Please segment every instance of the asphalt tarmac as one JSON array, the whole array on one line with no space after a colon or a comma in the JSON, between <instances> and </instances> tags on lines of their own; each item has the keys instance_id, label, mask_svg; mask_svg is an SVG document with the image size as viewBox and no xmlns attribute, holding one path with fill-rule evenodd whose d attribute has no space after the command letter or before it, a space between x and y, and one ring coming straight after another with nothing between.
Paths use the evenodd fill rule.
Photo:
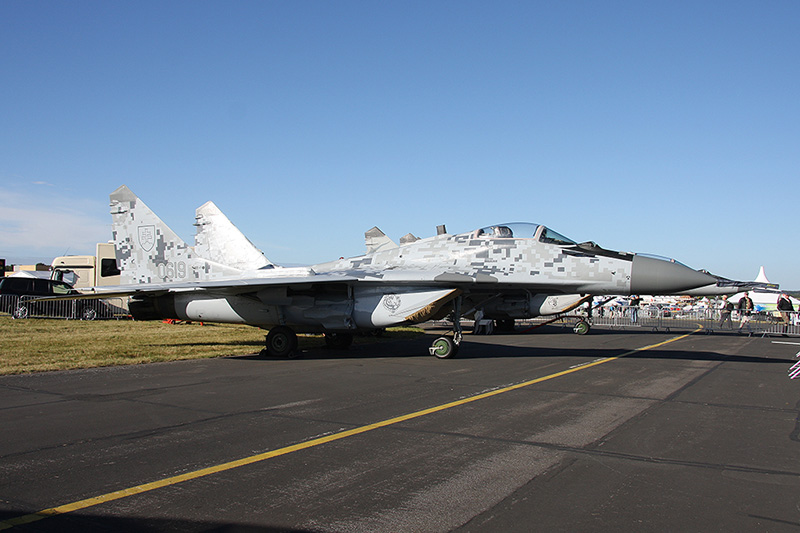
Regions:
<instances>
[{"instance_id":1,"label":"asphalt tarmac","mask_svg":"<svg viewBox=\"0 0 800 533\"><path fill-rule=\"evenodd\" d=\"M354 347L347 352L311 350L295 361L252 356L4 377L0 381L0 528L12 531L466 531L800 531L800 379L791 381L786 374L800 348L799 339L600 330L578 337L567 330L542 328L531 334L467 336L457 359L439 360L425 353L433 337Z\"/></svg>"}]
</instances>

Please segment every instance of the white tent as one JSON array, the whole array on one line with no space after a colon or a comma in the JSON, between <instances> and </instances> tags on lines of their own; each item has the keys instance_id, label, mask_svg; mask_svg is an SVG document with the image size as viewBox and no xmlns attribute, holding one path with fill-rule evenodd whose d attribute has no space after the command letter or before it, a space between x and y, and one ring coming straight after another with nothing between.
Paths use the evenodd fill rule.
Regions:
<instances>
[{"instance_id":1,"label":"white tent","mask_svg":"<svg viewBox=\"0 0 800 533\"><path fill-rule=\"evenodd\" d=\"M782 291L775 289L755 289L748 291L750 297L753 301L756 311L777 311L777 302ZM771 283L766 276L765 271L762 265L758 275L754 281L764 283ZM739 300L744 296L744 291L729 297L729 301L738 304ZM794 307L795 311L800 310L800 300L790 296L789 298Z\"/></svg>"}]
</instances>

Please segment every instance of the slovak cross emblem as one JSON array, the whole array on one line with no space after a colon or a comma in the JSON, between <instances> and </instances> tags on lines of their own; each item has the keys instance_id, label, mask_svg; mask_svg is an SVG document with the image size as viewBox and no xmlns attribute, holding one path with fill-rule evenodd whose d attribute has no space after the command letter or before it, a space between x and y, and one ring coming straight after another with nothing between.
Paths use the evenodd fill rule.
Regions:
<instances>
[{"instance_id":1,"label":"slovak cross emblem","mask_svg":"<svg viewBox=\"0 0 800 533\"><path fill-rule=\"evenodd\" d=\"M138 226L138 237L139 243L143 250L147 251L147 252L151 251L155 243L155 225L149 225L145 226Z\"/></svg>"}]
</instances>

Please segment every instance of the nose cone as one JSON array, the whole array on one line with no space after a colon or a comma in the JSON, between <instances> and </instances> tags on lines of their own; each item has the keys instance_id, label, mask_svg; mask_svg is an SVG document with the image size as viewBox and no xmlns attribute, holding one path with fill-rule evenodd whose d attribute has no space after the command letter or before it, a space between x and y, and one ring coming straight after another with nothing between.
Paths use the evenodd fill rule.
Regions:
<instances>
[{"instance_id":1,"label":"nose cone","mask_svg":"<svg viewBox=\"0 0 800 533\"><path fill-rule=\"evenodd\" d=\"M630 289L632 294L676 294L699 287L716 284L717 279L710 275L694 270L679 263L639 255L633 257Z\"/></svg>"}]
</instances>

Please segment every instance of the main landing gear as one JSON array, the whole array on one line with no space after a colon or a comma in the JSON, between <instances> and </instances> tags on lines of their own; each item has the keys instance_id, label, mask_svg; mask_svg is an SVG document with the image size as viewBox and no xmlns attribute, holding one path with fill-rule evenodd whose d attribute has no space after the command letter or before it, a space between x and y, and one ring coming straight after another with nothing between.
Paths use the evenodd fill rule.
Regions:
<instances>
[{"instance_id":1,"label":"main landing gear","mask_svg":"<svg viewBox=\"0 0 800 533\"><path fill-rule=\"evenodd\" d=\"M266 346L261 352L261 356L267 356L290 359L298 356L297 349L298 341L296 333L290 328L286 326L277 326L270 329L266 337Z\"/></svg>"},{"instance_id":2,"label":"main landing gear","mask_svg":"<svg viewBox=\"0 0 800 533\"><path fill-rule=\"evenodd\" d=\"M263 356L291 359L299 356L298 348L298 339L296 333L289 327L280 325L270 329L266 337L265 348L259 353ZM349 348L353 341L353 334L345 332L330 332L324 334L326 346L332 349L339 349L343 350Z\"/></svg>"},{"instance_id":3,"label":"main landing gear","mask_svg":"<svg viewBox=\"0 0 800 533\"><path fill-rule=\"evenodd\" d=\"M453 325L453 337L443 336L437 338L429 348L429 354L441 359L453 358L457 355L463 336L462 330L460 322L461 318L461 297L459 296L454 300Z\"/></svg>"}]
</instances>

